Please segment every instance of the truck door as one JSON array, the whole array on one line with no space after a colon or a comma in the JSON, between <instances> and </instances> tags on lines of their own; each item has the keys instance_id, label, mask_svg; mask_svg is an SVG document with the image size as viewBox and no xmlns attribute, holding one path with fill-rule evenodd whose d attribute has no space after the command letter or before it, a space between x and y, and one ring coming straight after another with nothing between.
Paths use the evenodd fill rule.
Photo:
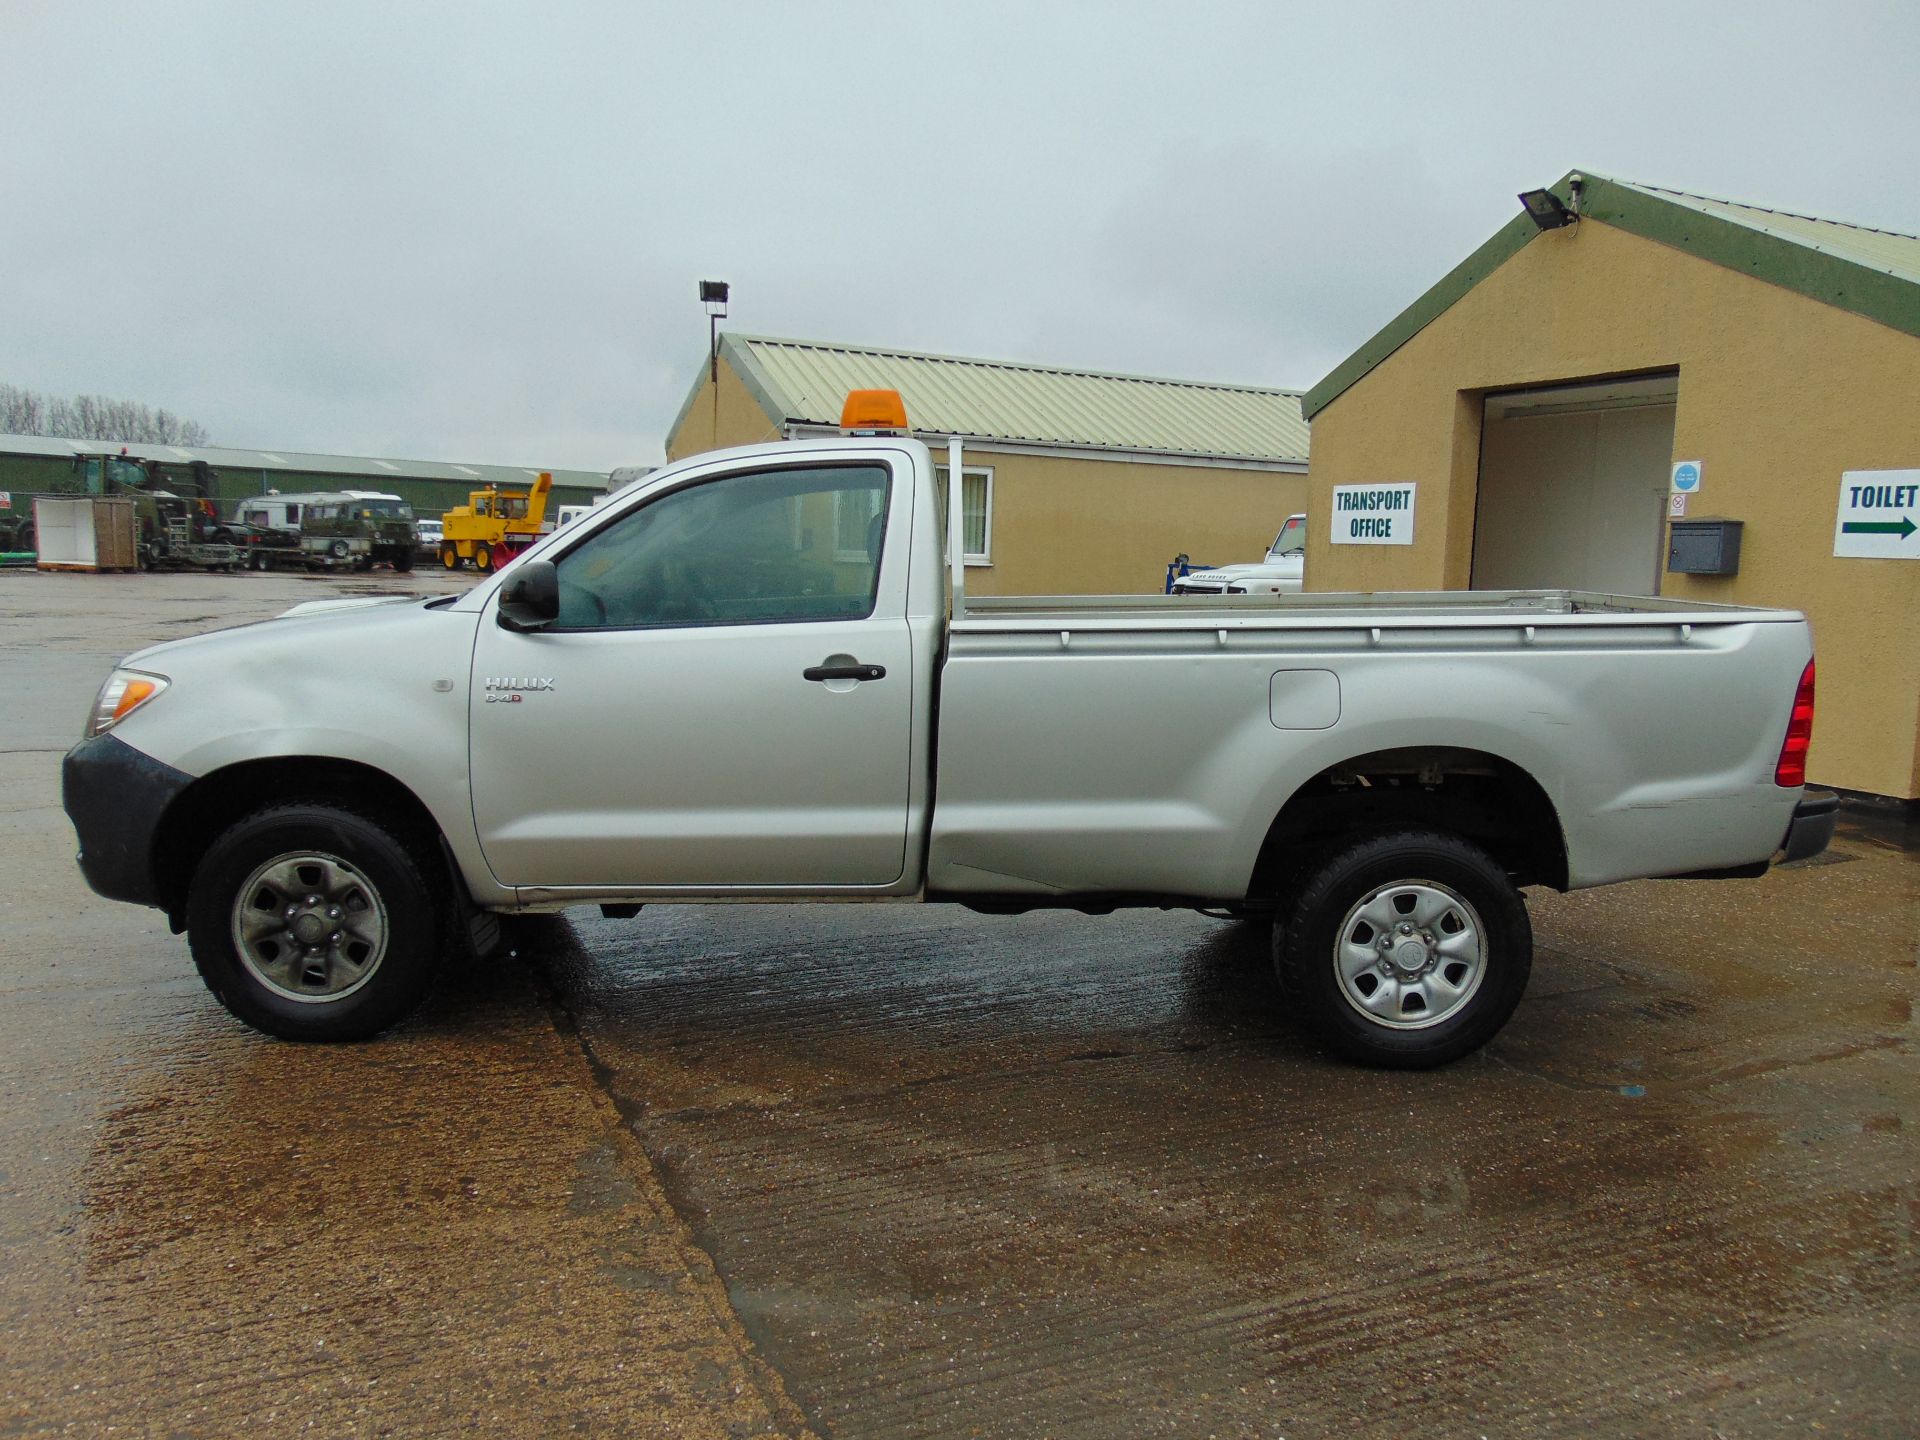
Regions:
<instances>
[{"instance_id":1,"label":"truck door","mask_svg":"<svg viewBox=\"0 0 1920 1440\"><path fill-rule=\"evenodd\" d=\"M700 476L650 498L555 555L561 614L549 629L517 634L484 615L475 648L471 693L472 790L479 833L489 864L502 883L532 887L883 886L901 877L905 864L913 685L905 600L913 469L907 455L865 450L842 460L814 455Z\"/></svg>"}]
</instances>

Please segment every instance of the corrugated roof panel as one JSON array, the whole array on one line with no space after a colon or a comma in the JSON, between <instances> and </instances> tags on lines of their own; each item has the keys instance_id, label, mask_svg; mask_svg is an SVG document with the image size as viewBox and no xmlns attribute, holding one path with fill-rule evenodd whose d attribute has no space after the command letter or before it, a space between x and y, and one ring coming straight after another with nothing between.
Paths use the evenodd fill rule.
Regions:
<instances>
[{"instance_id":1,"label":"corrugated roof panel","mask_svg":"<svg viewBox=\"0 0 1920 1440\"><path fill-rule=\"evenodd\" d=\"M1309 438L1298 392L1057 369L1035 365L729 334L722 339L731 363L751 370L751 379L784 413L777 418L790 423L836 426L846 392L855 388L888 388L901 392L914 430L928 433L1203 458L1305 463Z\"/></svg>"},{"instance_id":2,"label":"corrugated roof panel","mask_svg":"<svg viewBox=\"0 0 1920 1440\"><path fill-rule=\"evenodd\" d=\"M1920 237L1783 211L1635 182L1615 179L1614 184L1691 208L1704 214L1731 221L1915 283L1920 283Z\"/></svg>"}]
</instances>

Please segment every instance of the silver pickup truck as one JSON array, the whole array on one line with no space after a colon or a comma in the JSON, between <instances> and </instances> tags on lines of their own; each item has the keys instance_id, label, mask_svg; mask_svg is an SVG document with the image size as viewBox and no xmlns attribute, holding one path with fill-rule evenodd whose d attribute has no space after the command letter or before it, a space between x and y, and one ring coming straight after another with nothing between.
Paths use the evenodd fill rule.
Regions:
<instances>
[{"instance_id":1,"label":"silver pickup truck","mask_svg":"<svg viewBox=\"0 0 1920 1440\"><path fill-rule=\"evenodd\" d=\"M457 598L335 603L138 652L110 675L63 777L85 877L100 895L164 909L214 994L247 1024L290 1039L354 1039L382 1031L417 1005L443 956L483 935L495 914L596 903L619 915L645 904L727 901L947 901L986 911L1196 906L1269 920L1289 1004L1345 1055L1394 1067L1445 1063L1488 1041L1519 1003L1532 957L1522 886L1583 887L1647 876L1749 877L1828 843L1835 797L1802 790L1814 675L1808 628L1800 614L1563 592L1192 598L1149 596L972 600L944 547L934 457L917 441L883 435L756 446L671 464Z\"/></svg>"}]
</instances>

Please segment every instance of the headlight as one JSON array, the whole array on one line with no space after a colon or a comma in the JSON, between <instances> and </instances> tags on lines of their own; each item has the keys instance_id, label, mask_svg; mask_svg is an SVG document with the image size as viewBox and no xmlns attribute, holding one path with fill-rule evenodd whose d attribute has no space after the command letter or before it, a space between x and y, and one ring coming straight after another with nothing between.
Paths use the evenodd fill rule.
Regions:
<instances>
[{"instance_id":1,"label":"headlight","mask_svg":"<svg viewBox=\"0 0 1920 1440\"><path fill-rule=\"evenodd\" d=\"M86 736L90 738L106 732L133 711L153 700L167 688L170 682L165 676L116 668L109 676L99 691L86 727Z\"/></svg>"}]
</instances>

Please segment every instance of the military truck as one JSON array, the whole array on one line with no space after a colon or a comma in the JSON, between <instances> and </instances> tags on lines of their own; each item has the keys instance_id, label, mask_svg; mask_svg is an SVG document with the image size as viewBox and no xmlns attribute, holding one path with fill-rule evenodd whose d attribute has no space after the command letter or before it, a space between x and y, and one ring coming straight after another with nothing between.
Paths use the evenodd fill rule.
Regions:
<instances>
[{"instance_id":1,"label":"military truck","mask_svg":"<svg viewBox=\"0 0 1920 1440\"><path fill-rule=\"evenodd\" d=\"M333 495L318 495L305 505L300 523L303 555L310 569L346 566L363 571L384 560L397 571L405 572L413 569L418 541L411 504L394 494L348 489Z\"/></svg>"},{"instance_id":2,"label":"military truck","mask_svg":"<svg viewBox=\"0 0 1920 1440\"><path fill-rule=\"evenodd\" d=\"M205 461L193 461L179 480L170 480L157 461L123 453L115 455L77 457L88 493L127 496L134 501L140 560L142 568L189 568L230 571L242 559L229 527L221 521L213 499L215 474Z\"/></svg>"}]
</instances>

